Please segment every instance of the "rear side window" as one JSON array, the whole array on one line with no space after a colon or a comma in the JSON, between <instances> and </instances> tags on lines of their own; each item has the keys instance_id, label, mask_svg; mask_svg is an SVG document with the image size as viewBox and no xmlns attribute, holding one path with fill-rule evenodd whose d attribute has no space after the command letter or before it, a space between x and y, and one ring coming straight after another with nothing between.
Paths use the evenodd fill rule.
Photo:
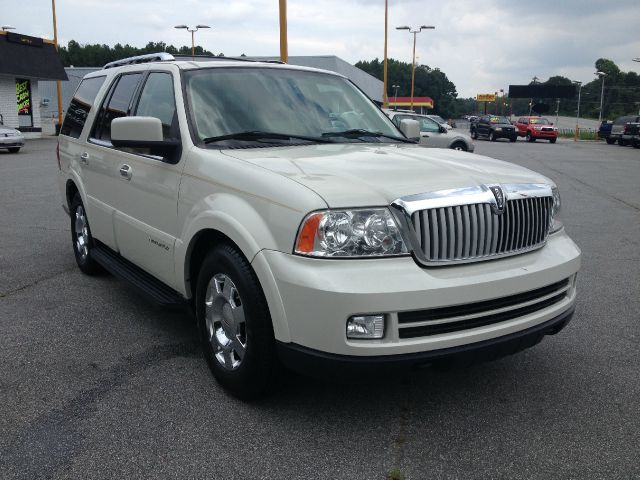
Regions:
<instances>
[{"instance_id":1,"label":"rear side window","mask_svg":"<svg viewBox=\"0 0 640 480\"><path fill-rule=\"evenodd\" d=\"M163 136L165 140L179 138L179 134L174 91L172 78L170 73L151 72L143 86L136 110L135 116L146 116L158 118L162 122Z\"/></svg>"},{"instance_id":2,"label":"rear side window","mask_svg":"<svg viewBox=\"0 0 640 480\"><path fill-rule=\"evenodd\" d=\"M116 80L105 100L96 121L93 133L93 138L105 141L110 141L111 121L116 118L127 116L130 111L131 101L141 77L141 73L123 75Z\"/></svg>"},{"instance_id":3,"label":"rear side window","mask_svg":"<svg viewBox=\"0 0 640 480\"><path fill-rule=\"evenodd\" d=\"M617 119L614 123L616 125L623 125L629 122L634 121L632 120L636 117L628 116L624 116L626 117L621 117Z\"/></svg>"},{"instance_id":4,"label":"rear side window","mask_svg":"<svg viewBox=\"0 0 640 480\"><path fill-rule=\"evenodd\" d=\"M82 80L71 101L66 114L60 133L75 138L79 138L84 126L89 113L97 95L105 80L106 76L99 76Z\"/></svg>"}]
</instances>

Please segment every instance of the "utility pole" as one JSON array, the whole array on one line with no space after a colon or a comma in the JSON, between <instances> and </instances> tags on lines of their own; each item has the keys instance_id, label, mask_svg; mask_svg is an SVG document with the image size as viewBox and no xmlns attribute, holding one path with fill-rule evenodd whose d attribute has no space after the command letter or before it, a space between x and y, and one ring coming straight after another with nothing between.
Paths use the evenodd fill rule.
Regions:
<instances>
[{"instance_id":1,"label":"utility pole","mask_svg":"<svg viewBox=\"0 0 640 480\"><path fill-rule=\"evenodd\" d=\"M384 31L384 54L383 77L383 108L388 108L388 97L387 93L388 83L388 65L387 50L388 28L388 0L385 0Z\"/></svg>"},{"instance_id":2,"label":"utility pole","mask_svg":"<svg viewBox=\"0 0 640 480\"><path fill-rule=\"evenodd\" d=\"M61 85L61 81L57 80L56 84L57 90L57 95L58 117L58 130L61 126L63 121L62 114L62 104ZM54 31L54 43L56 51L58 51L57 26L55 4L55 0L52 0L53 27Z\"/></svg>"},{"instance_id":3,"label":"utility pole","mask_svg":"<svg viewBox=\"0 0 640 480\"><path fill-rule=\"evenodd\" d=\"M288 63L288 52L287 29L287 7L286 0L279 0L280 26L280 60L284 63Z\"/></svg>"}]
</instances>

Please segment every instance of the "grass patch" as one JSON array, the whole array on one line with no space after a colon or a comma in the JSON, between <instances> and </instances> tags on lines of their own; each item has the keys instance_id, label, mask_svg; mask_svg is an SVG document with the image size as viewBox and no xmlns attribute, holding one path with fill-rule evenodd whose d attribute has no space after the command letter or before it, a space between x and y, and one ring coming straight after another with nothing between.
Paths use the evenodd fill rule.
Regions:
<instances>
[{"instance_id":1,"label":"grass patch","mask_svg":"<svg viewBox=\"0 0 640 480\"><path fill-rule=\"evenodd\" d=\"M401 471L396 468L392 470L387 474L386 480L404 480L405 478Z\"/></svg>"},{"instance_id":2,"label":"grass patch","mask_svg":"<svg viewBox=\"0 0 640 480\"><path fill-rule=\"evenodd\" d=\"M582 129L579 132L579 140L598 140L597 134L596 130ZM559 129L558 131L559 137L564 138L568 138L572 139L575 138L575 129Z\"/></svg>"}]
</instances>

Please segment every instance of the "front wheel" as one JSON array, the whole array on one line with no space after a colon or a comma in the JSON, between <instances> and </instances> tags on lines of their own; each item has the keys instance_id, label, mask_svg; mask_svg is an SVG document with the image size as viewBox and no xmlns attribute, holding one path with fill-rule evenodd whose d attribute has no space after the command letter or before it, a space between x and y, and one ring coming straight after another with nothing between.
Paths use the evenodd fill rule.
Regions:
<instances>
[{"instance_id":1,"label":"front wheel","mask_svg":"<svg viewBox=\"0 0 640 480\"><path fill-rule=\"evenodd\" d=\"M527 132L526 137L526 141L531 142L535 142L535 137L532 136L531 132Z\"/></svg>"},{"instance_id":2,"label":"front wheel","mask_svg":"<svg viewBox=\"0 0 640 480\"><path fill-rule=\"evenodd\" d=\"M8 151L11 153L18 153L20 149L20 147L14 147L12 148L8 148Z\"/></svg>"},{"instance_id":3,"label":"front wheel","mask_svg":"<svg viewBox=\"0 0 640 480\"><path fill-rule=\"evenodd\" d=\"M467 145L463 142L459 141L453 143L450 148L455 150L462 151L468 151Z\"/></svg>"},{"instance_id":4,"label":"front wheel","mask_svg":"<svg viewBox=\"0 0 640 480\"><path fill-rule=\"evenodd\" d=\"M514 137L510 137L510 142L513 143L517 141L517 136L512 136Z\"/></svg>"},{"instance_id":5,"label":"front wheel","mask_svg":"<svg viewBox=\"0 0 640 480\"><path fill-rule=\"evenodd\" d=\"M491 142L495 142L496 140L496 136L494 132L490 132L489 139Z\"/></svg>"},{"instance_id":6,"label":"front wheel","mask_svg":"<svg viewBox=\"0 0 640 480\"><path fill-rule=\"evenodd\" d=\"M94 244L90 229L86 212L79 193L75 193L70 208L72 245L76 261L78 266L82 272L88 275L96 275L103 272L102 267L92 258L92 251Z\"/></svg>"},{"instance_id":7,"label":"front wheel","mask_svg":"<svg viewBox=\"0 0 640 480\"><path fill-rule=\"evenodd\" d=\"M614 144L615 142L616 144L616 140L611 138L606 138L606 143L610 145Z\"/></svg>"},{"instance_id":8,"label":"front wheel","mask_svg":"<svg viewBox=\"0 0 640 480\"><path fill-rule=\"evenodd\" d=\"M471 133L471 138L475 140L479 139L478 138L478 135L476 130L473 130Z\"/></svg>"},{"instance_id":9,"label":"front wheel","mask_svg":"<svg viewBox=\"0 0 640 480\"><path fill-rule=\"evenodd\" d=\"M280 371L271 319L265 297L254 271L243 255L231 245L223 244L214 248L204 259L198 277L196 289L196 317L206 360L216 380L233 395L243 399L257 398L267 393L275 384Z\"/></svg>"},{"instance_id":10,"label":"front wheel","mask_svg":"<svg viewBox=\"0 0 640 480\"><path fill-rule=\"evenodd\" d=\"M553 138L549 139L549 142L552 144L556 143L557 138L556 140L556 138Z\"/></svg>"}]
</instances>

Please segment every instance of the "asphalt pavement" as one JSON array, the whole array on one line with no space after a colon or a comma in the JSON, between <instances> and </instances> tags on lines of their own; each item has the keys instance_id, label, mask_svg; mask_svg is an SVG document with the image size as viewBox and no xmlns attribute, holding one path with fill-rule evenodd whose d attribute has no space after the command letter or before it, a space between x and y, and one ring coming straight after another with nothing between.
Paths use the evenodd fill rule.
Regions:
<instances>
[{"instance_id":1,"label":"asphalt pavement","mask_svg":"<svg viewBox=\"0 0 640 480\"><path fill-rule=\"evenodd\" d=\"M60 206L56 183L55 139L31 140L19 154L0 153L0 453L0 479L180 478L239 479L595 479L640 478L640 150L597 143L567 141L526 143L476 141L476 153L507 160L541 172L556 181L563 196L565 228L583 250L583 266L578 278L578 303L573 322L559 334L522 353L490 363L446 371L423 369L359 383L338 383L292 376L282 390L261 402L244 403L227 395L214 381L204 362L191 319L181 312L165 312L149 304L112 276L87 278L76 268L70 242L69 221Z\"/></svg>"}]
</instances>

